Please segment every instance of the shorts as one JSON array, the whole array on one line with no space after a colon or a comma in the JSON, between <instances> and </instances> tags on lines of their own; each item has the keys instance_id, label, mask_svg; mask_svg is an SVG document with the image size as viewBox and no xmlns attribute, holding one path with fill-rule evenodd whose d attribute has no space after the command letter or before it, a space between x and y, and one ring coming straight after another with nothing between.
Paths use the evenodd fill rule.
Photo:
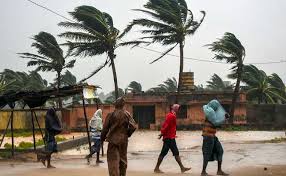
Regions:
<instances>
[{"instance_id":1,"label":"shorts","mask_svg":"<svg viewBox=\"0 0 286 176\"><path fill-rule=\"evenodd\" d=\"M163 142L164 142L160 155L161 157L165 157L167 154L169 150L169 148L172 152L173 156L179 156L179 151L177 147L176 140L174 139L164 139Z\"/></svg>"}]
</instances>

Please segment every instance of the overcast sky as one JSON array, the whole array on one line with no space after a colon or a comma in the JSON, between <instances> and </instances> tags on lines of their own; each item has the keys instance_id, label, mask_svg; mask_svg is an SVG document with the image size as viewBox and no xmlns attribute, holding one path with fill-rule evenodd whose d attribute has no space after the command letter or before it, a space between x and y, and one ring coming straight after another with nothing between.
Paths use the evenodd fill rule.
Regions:
<instances>
[{"instance_id":1,"label":"overcast sky","mask_svg":"<svg viewBox=\"0 0 286 176\"><path fill-rule=\"evenodd\" d=\"M234 33L244 46L246 50L246 57L245 62L250 63L264 62L286 60L286 48L285 44L286 40L286 0L214 0L186 0L190 9L193 11L197 19L201 17L200 10L206 11L206 17L204 22L195 35L188 38L186 42L185 50L185 56L195 58L207 59L211 60L213 54L204 45L211 43L222 36L225 32ZM41 31L45 31L55 35L67 30L56 25L62 21L66 21L64 19L36 6L26 0L1 0L0 13L1 20L0 35L1 42L0 45L1 60L0 71L6 68L12 69L16 71L28 71L35 68L26 66L27 60L19 58L16 53L21 52L33 52L30 46L32 42L31 37ZM167 56L160 61L151 65L148 63L160 55L140 48L120 48L116 50L117 57L116 64L119 87L124 88L133 80L140 82L145 90L161 83L169 77L178 77L179 63L179 59L171 56ZM71 11L76 7L82 5L90 5L108 13L113 17L114 23L118 29L123 30L132 19L145 16L138 12L131 11L131 9L140 8L146 3L146 0L33 0L65 16L70 18L67 12ZM229 72L230 66L225 64L217 64L200 62L189 60L185 60L184 71L193 71L195 75L195 84L204 84L215 72L224 79ZM83 58L77 58L76 66L70 71L76 76L78 80L86 76L98 66L103 63L106 55ZM107 67L98 74L87 81L90 84L100 85L104 92L109 92L114 88L111 68ZM267 74L276 73L286 82L286 62L278 64L260 65L255 65L260 69L264 70ZM40 73L48 82L53 80L55 74ZM135 38L139 34L135 29L124 40ZM160 51L164 51L169 48L154 45L150 48ZM179 49L177 48L171 53L179 56ZM58 42L65 42L62 38Z\"/></svg>"}]
</instances>

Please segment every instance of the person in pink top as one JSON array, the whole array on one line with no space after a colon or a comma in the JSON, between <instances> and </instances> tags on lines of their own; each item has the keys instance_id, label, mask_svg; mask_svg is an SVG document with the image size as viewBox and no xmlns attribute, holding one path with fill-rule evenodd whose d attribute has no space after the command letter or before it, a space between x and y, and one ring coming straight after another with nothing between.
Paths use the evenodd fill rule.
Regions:
<instances>
[{"instance_id":1,"label":"person in pink top","mask_svg":"<svg viewBox=\"0 0 286 176\"><path fill-rule=\"evenodd\" d=\"M164 158L167 154L170 149L171 149L172 153L180 167L182 173L183 173L191 169L192 168L188 168L184 167L181 161L181 159L179 155L179 150L178 150L175 138L176 138L176 114L178 113L180 105L178 104L174 104L171 109L171 113L170 111L166 116L165 122L163 124L161 130L161 135L160 133L159 138L160 140L162 136L163 138L163 146L157 162L156 166L154 170L155 173L163 173L159 168Z\"/></svg>"}]
</instances>

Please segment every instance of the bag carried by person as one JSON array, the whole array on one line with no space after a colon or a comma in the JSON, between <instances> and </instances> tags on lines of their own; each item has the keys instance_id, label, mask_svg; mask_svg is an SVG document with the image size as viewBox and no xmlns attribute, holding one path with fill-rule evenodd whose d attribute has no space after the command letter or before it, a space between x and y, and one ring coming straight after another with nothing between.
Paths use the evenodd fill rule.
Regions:
<instances>
[{"instance_id":1,"label":"bag carried by person","mask_svg":"<svg viewBox=\"0 0 286 176\"><path fill-rule=\"evenodd\" d=\"M125 113L128 119L128 127L127 131L128 137L132 137L130 136L136 131L137 127L136 128L136 123L132 117L131 116L129 112L127 111L125 111Z\"/></svg>"},{"instance_id":2,"label":"bag carried by person","mask_svg":"<svg viewBox=\"0 0 286 176\"><path fill-rule=\"evenodd\" d=\"M225 116L226 112L219 102L216 100L211 100L208 104L203 106L203 110L206 117L208 121L212 123L215 126L219 126L223 124L225 120Z\"/></svg>"}]
</instances>

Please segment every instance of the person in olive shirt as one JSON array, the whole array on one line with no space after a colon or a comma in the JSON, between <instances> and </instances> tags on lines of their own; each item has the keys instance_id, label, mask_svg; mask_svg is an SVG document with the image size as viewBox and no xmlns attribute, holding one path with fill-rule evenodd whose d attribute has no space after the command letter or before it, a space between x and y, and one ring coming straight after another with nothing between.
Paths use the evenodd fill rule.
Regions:
<instances>
[{"instance_id":1,"label":"person in olive shirt","mask_svg":"<svg viewBox=\"0 0 286 176\"><path fill-rule=\"evenodd\" d=\"M135 122L128 111L124 110L123 108L125 104L125 100L122 98L118 98L115 102L115 110L111 113L108 114L106 118L104 123L103 128L101 135L101 142L105 141L109 142L107 152L107 158L109 174L111 176L125 176L127 168L127 153L128 139L136 129L130 131L131 127L130 128L131 123L135 125Z\"/></svg>"}]
</instances>

